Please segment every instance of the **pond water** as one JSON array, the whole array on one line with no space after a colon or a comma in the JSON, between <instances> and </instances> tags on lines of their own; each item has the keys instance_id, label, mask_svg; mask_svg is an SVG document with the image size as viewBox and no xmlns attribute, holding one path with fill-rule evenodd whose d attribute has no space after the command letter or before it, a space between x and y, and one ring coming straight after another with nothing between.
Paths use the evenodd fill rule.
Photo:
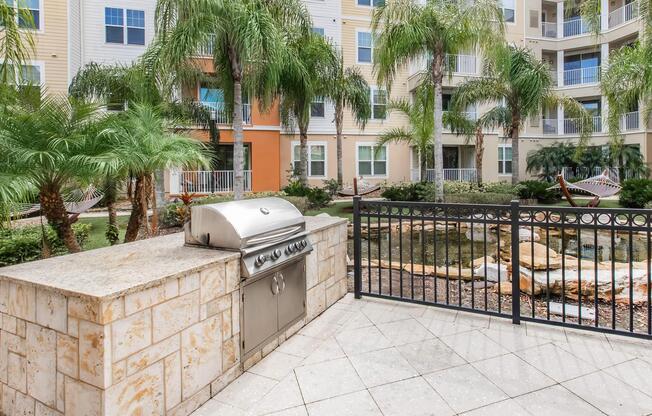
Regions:
<instances>
[{"instance_id":1,"label":"pond water","mask_svg":"<svg viewBox=\"0 0 652 416\"><path fill-rule=\"evenodd\" d=\"M483 229L476 229L472 236L469 229L459 232L454 228L447 232L443 230L415 231L407 231L381 232L380 238L362 239L362 258L372 258L390 261L390 245L392 262L410 263L442 266L457 264L461 261L464 266L483 255L495 256L499 246L502 251L510 251L510 233L498 233L487 230L486 239ZM647 236L633 234L631 240L631 254L629 234L615 234L613 240L610 232L598 232L597 236L592 230L581 231L579 238L581 248L578 253L578 235L564 233L562 246L562 236L557 233L550 233L547 237L544 229L539 234L539 242L558 253L564 252L567 256L580 257L587 260L594 260L597 252L597 261L609 261L613 259L617 262L642 261L648 259L648 245ZM353 240L349 240L349 256L353 256ZM532 233L527 229L527 236Z\"/></svg>"}]
</instances>

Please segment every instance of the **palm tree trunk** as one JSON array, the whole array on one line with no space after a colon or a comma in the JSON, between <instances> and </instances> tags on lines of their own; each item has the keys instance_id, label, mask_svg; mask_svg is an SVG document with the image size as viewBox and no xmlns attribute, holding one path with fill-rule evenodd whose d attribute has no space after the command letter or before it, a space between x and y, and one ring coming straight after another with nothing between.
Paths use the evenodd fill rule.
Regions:
<instances>
[{"instance_id":1,"label":"palm tree trunk","mask_svg":"<svg viewBox=\"0 0 652 416\"><path fill-rule=\"evenodd\" d=\"M481 127L477 127L476 130L475 156L476 176L476 180L478 185L482 185L482 170L483 164L484 142L484 134Z\"/></svg>"},{"instance_id":2,"label":"palm tree trunk","mask_svg":"<svg viewBox=\"0 0 652 416\"><path fill-rule=\"evenodd\" d=\"M512 150L512 184L519 184L519 174L520 170L519 161L519 143L520 119L520 115L516 111L512 116L511 132Z\"/></svg>"},{"instance_id":3,"label":"palm tree trunk","mask_svg":"<svg viewBox=\"0 0 652 416\"><path fill-rule=\"evenodd\" d=\"M80 252L81 248L72 229L72 223L69 218L66 210L64 202L59 189L55 186L51 186L40 190L40 201L42 211L48 222L54 229L58 237L64 244L67 248L69 252L73 253Z\"/></svg>"},{"instance_id":4,"label":"palm tree trunk","mask_svg":"<svg viewBox=\"0 0 652 416\"><path fill-rule=\"evenodd\" d=\"M151 181L152 187L151 185L152 210L151 227L151 231L152 235L156 235L158 231L158 208L157 210L158 205L157 201L156 184L156 179L153 173Z\"/></svg>"},{"instance_id":5,"label":"palm tree trunk","mask_svg":"<svg viewBox=\"0 0 652 416\"><path fill-rule=\"evenodd\" d=\"M229 47L228 52L234 82L233 87L233 125L234 147L233 152L234 178L233 191L235 200L240 200L244 198L244 150L242 98L242 70L238 55L232 47Z\"/></svg>"},{"instance_id":6,"label":"palm tree trunk","mask_svg":"<svg viewBox=\"0 0 652 416\"><path fill-rule=\"evenodd\" d=\"M300 122L299 124L300 142L300 154L301 154L299 178L300 182L306 187L308 183L308 147L307 140L308 142L307 126Z\"/></svg>"},{"instance_id":7,"label":"palm tree trunk","mask_svg":"<svg viewBox=\"0 0 652 416\"><path fill-rule=\"evenodd\" d=\"M124 240L124 242L130 242L134 241L138 238L138 234L143 224L143 213L144 211L146 216L147 209L147 191L146 176L137 176L134 187L133 186L132 208Z\"/></svg>"},{"instance_id":8,"label":"palm tree trunk","mask_svg":"<svg viewBox=\"0 0 652 416\"><path fill-rule=\"evenodd\" d=\"M428 178L427 177L427 160L426 149L423 149L423 151L419 150L419 156L420 162L419 160L420 170L420 181L422 182L426 182Z\"/></svg>"},{"instance_id":9,"label":"palm tree trunk","mask_svg":"<svg viewBox=\"0 0 652 416\"><path fill-rule=\"evenodd\" d=\"M343 145L342 141L343 119L343 106L341 102L337 102L335 109L336 140L337 152L337 179L340 189L343 185Z\"/></svg>"},{"instance_id":10,"label":"palm tree trunk","mask_svg":"<svg viewBox=\"0 0 652 416\"><path fill-rule=\"evenodd\" d=\"M444 52L440 44L433 54L432 70L435 92L434 137L434 158L435 180L435 196L436 202L443 202L444 198L443 156L443 108L442 104L443 94L442 90L443 78Z\"/></svg>"},{"instance_id":11,"label":"palm tree trunk","mask_svg":"<svg viewBox=\"0 0 652 416\"><path fill-rule=\"evenodd\" d=\"M117 218L117 210L115 204L117 197L117 185L116 181L111 178L105 182L105 194L104 196L107 207L108 217L108 226L110 230L118 231ZM107 232L107 238L112 246L117 243L117 234L114 240L114 237L109 238L108 236L113 234Z\"/></svg>"}]
</instances>

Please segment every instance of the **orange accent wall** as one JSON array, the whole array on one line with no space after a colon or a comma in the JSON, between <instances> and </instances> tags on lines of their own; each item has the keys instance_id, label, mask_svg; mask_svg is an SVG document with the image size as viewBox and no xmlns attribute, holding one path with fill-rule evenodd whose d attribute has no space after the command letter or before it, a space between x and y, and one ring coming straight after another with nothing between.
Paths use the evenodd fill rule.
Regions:
<instances>
[{"instance_id":1,"label":"orange accent wall","mask_svg":"<svg viewBox=\"0 0 652 416\"><path fill-rule=\"evenodd\" d=\"M244 130L244 143L250 145L251 153L252 187L252 192L279 191L281 183L280 179L280 132L271 130L260 130L258 131ZM220 141L223 143L233 143L233 136L231 130L220 130ZM204 142L209 141L208 132L204 130L198 130L193 133L192 136Z\"/></svg>"}]
</instances>

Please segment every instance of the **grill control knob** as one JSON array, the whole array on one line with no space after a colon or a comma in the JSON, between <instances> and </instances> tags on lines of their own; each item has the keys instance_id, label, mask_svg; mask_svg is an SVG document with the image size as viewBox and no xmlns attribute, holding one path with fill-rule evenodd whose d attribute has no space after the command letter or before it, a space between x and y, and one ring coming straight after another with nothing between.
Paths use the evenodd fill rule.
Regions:
<instances>
[{"instance_id":1,"label":"grill control knob","mask_svg":"<svg viewBox=\"0 0 652 416\"><path fill-rule=\"evenodd\" d=\"M262 266L267 260L267 257L264 255L260 255L256 258L255 263L255 265L258 267Z\"/></svg>"},{"instance_id":2,"label":"grill control knob","mask_svg":"<svg viewBox=\"0 0 652 416\"><path fill-rule=\"evenodd\" d=\"M294 242L294 246L296 251L300 251L302 248L300 242L296 242L295 244Z\"/></svg>"},{"instance_id":3,"label":"grill control knob","mask_svg":"<svg viewBox=\"0 0 652 416\"><path fill-rule=\"evenodd\" d=\"M290 255L290 254L294 253L295 249L294 245L293 244L289 244L286 248L285 250L286 254Z\"/></svg>"},{"instance_id":4,"label":"grill control knob","mask_svg":"<svg viewBox=\"0 0 652 416\"><path fill-rule=\"evenodd\" d=\"M305 240L301 240L300 244L301 244L302 249L307 247L307 241Z\"/></svg>"},{"instance_id":5,"label":"grill control knob","mask_svg":"<svg viewBox=\"0 0 652 416\"><path fill-rule=\"evenodd\" d=\"M272 252L271 256L273 260L279 259L282 253L280 249L276 249Z\"/></svg>"}]
</instances>

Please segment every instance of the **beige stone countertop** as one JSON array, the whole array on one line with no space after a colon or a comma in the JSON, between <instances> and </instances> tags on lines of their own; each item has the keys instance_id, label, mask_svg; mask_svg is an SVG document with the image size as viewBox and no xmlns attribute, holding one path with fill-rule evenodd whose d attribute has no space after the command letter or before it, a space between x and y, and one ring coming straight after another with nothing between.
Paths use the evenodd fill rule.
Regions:
<instances>
[{"instance_id":1,"label":"beige stone countertop","mask_svg":"<svg viewBox=\"0 0 652 416\"><path fill-rule=\"evenodd\" d=\"M103 299L113 298L158 284L167 278L180 276L213 264L239 258L239 253L225 251L184 246L184 233L176 233L170 235L124 244L0 268L0 279L25 283L48 288L69 295Z\"/></svg>"},{"instance_id":2,"label":"beige stone countertop","mask_svg":"<svg viewBox=\"0 0 652 416\"><path fill-rule=\"evenodd\" d=\"M330 227L340 224L345 224L349 221L345 218L326 216L305 216L306 226L306 231L311 232L317 232Z\"/></svg>"},{"instance_id":3,"label":"beige stone countertop","mask_svg":"<svg viewBox=\"0 0 652 416\"><path fill-rule=\"evenodd\" d=\"M35 285L57 291L65 295L79 296L100 299L109 299L159 284L166 279L181 276L217 263L228 261L239 257L239 253L220 250L191 247L184 246L183 232L170 235L124 244L0 268L0 279ZM317 232L335 225L346 223L346 219L335 217L306 217L306 226L308 232Z\"/></svg>"}]
</instances>

